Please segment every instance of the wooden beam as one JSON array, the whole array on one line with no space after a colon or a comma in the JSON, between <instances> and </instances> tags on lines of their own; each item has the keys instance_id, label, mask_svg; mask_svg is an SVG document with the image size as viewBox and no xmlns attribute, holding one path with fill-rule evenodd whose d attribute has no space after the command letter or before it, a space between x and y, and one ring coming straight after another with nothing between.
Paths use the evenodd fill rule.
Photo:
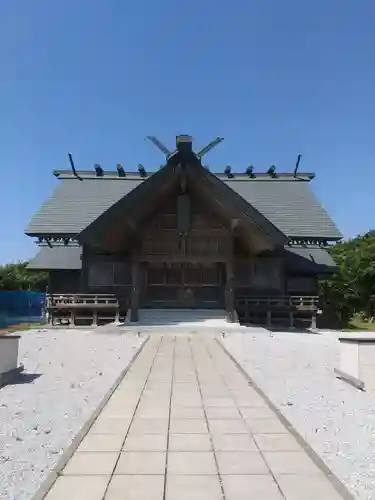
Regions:
<instances>
[{"instance_id":1,"label":"wooden beam","mask_svg":"<svg viewBox=\"0 0 375 500\"><path fill-rule=\"evenodd\" d=\"M177 254L179 255L141 255L140 259L145 262L161 262L174 263L178 262L195 263L209 263L220 262L225 263L227 260L227 255L221 255L217 254L210 256L196 256Z\"/></svg>"},{"instance_id":2,"label":"wooden beam","mask_svg":"<svg viewBox=\"0 0 375 500\"><path fill-rule=\"evenodd\" d=\"M135 251L133 255L131 272L132 278L132 284L130 304L130 322L137 322L139 319L139 309L140 287L141 283L140 282L140 264L137 251Z\"/></svg>"},{"instance_id":3,"label":"wooden beam","mask_svg":"<svg viewBox=\"0 0 375 500\"><path fill-rule=\"evenodd\" d=\"M228 320L231 324L236 321L235 306L235 282L234 259L233 236L232 234L231 245L229 252L229 255L226 261L226 275L225 298L225 306L227 313Z\"/></svg>"}]
</instances>

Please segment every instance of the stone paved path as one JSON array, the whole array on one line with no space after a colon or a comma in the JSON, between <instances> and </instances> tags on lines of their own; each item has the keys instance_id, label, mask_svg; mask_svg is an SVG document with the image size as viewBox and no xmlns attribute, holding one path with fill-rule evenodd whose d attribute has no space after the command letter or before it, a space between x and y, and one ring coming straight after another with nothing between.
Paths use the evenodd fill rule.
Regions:
<instances>
[{"instance_id":1,"label":"stone paved path","mask_svg":"<svg viewBox=\"0 0 375 500\"><path fill-rule=\"evenodd\" d=\"M331 485L326 476L313 462L258 393L251 387L238 369L214 339L196 336L152 337L126 376L117 389L45 498L49 500L195 500L337 500L341 498Z\"/></svg>"}]
</instances>

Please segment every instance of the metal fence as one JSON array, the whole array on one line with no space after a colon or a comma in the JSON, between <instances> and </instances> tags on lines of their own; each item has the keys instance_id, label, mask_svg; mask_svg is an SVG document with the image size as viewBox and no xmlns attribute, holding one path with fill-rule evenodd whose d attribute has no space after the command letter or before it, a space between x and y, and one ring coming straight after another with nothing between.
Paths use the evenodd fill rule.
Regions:
<instances>
[{"instance_id":1,"label":"metal fence","mask_svg":"<svg viewBox=\"0 0 375 500\"><path fill-rule=\"evenodd\" d=\"M4 327L17 324L24 323L37 322L42 320L44 312L45 297L45 293L28 291L4 291L0 293L0 327Z\"/></svg>"}]
</instances>

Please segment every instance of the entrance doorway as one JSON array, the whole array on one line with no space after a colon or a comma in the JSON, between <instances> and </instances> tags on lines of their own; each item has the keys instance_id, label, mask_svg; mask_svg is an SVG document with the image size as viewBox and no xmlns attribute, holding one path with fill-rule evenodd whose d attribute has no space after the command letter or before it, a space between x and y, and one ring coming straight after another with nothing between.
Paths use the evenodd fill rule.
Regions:
<instances>
[{"instance_id":1,"label":"entrance doorway","mask_svg":"<svg viewBox=\"0 0 375 500\"><path fill-rule=\"evenodd\" d=\"M141 300L142 307L161 308L199 308L203 309L224 307L225 267L222 263L209 263L175 262L171 263L161 262L148 262L143 264L143 274L144 280L142 289Z\"/></svg>"}]
</instances>

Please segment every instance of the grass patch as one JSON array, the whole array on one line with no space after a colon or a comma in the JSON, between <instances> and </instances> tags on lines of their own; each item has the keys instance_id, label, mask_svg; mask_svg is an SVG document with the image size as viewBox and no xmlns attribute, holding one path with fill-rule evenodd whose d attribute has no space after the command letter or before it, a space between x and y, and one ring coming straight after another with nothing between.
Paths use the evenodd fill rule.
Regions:
<instances>
[{"instance_id":1,"label":"grass patch","mask_svg":"<svg viewBox=\"0 0 375 500\"><path fill-rule=\"evenodd\" d=\"M3 335L9 333L13 333L19 331L23 331L38 328L39 328L43 325L40 323L20 323L22 324L14 325L10 325L6 327L0 328L0 334Z\"/></svg>"},{"instance_id":2,"label":"grass patch","mask_svg":"<svg viewBox=\"0 0 375 500\"><path fill-rule=\"evenodd\" d=\"M362 331L375 332L375 323L370 323L363 320L362 318L358 317L354 317L349 323L348 327L344 328L343 327L343 331L349 332L358 331Z\"/></svg>"}]
</instances>

